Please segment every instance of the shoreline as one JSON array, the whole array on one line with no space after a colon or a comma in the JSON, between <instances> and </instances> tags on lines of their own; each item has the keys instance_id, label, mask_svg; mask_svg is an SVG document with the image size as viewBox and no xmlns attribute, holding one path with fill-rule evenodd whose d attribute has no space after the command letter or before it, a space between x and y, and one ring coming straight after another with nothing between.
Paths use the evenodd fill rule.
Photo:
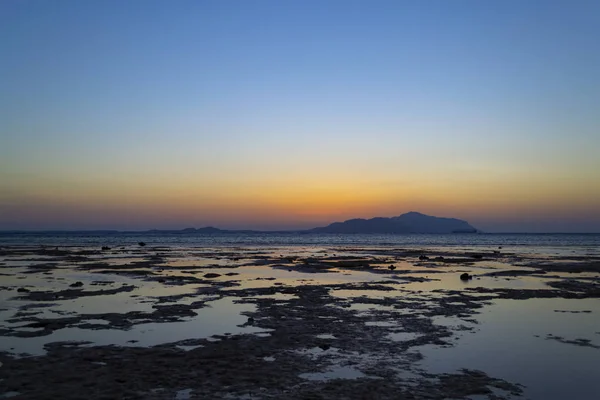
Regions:
<instances>
[{"instance_id":1,"label":"shoreline","mask_svg":"<svg viewBox=\"0 0 600 400\"><path fill-rule=\"evenodd\" d=\"M591 303L591 309L551 309L553 318L591 318L600 311L596 300L600 295L600 257L579 255L559 256L520 254L504 251L457 251L453 249L398 249L376 246L319 247L315 246L255 247L154 247L150 245L101 250L82 246L48 249L1 246L2 302L0 336L0 393L18 393L15 398L85 397L170 398L185 394L189 398L323 398L363 398L377 392L377 398L466 398L478 394L490 399L519 398L530 390L517 381L510 381L465 366L438 374L422 368L424 347L453 348L463 334L480 331L481 312L507 301L554 301ZM534 343L556 344L599 354L600 334L590 337L568 337L558 332L540 332ZM37 343L39 355L18 358L14 355L30 343ZM452 327L435 323L441 320L452 320ZM467 281L458 278L465 272L473 277Z\"/></svg>"}]
</instances>

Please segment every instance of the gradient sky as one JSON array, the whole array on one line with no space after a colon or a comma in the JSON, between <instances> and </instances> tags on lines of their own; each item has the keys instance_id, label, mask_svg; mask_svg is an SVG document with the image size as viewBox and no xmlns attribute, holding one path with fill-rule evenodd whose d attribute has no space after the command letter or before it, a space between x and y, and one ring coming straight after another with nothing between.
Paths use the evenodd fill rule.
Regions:
<instances>
[{"instance_id":1,"label":"gradient sky","mask_svg":"<svg viewBox=\"0 0 600 400\"><path fill-rule=\"evenodd\" d=\"M392 216L413 210L439 216L463 218L485 231L600 231L600 1L467 0L363 1L340 0L302 1L3 0L0 7L0 229L131 229L196 227L210 225L226 228L280 229L310 227L355 217Z\"/></svg>"}]
</instances>

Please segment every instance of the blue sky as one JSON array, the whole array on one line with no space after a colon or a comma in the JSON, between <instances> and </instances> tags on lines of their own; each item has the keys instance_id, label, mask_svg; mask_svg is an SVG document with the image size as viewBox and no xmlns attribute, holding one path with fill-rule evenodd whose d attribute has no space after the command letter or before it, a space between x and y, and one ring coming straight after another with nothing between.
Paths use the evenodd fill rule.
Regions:
<instances>
[{"instance_id":1,"label":"blue sky","mask_svg":"<svg viewBox=\"0 0 600 400\"><path fill-rule=\"evenodd\" d=\"M600 2L588 1L7 1L0 3L0 44L4 55L0 75L0 229L180 227L209 224L227 227L289 228L307 226L351 217L392 216L411 210L464 218L486 230L565 230L600 231L600 162L595 154L600 146L600 78Z\"/></svg>"}]
</instances>

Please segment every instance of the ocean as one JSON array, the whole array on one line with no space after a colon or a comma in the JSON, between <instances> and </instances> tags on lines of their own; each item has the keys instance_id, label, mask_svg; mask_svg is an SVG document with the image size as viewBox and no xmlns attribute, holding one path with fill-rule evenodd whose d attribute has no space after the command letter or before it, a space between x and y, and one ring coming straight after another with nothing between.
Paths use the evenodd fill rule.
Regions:
<instances>
[{"instance_id":1,"label":"ocean","mask_svg":"<svg viewBox=\"0 0 600 400\"><path fill-rule=\"evenodd\" d=\"M88 232L54 232L50 233L40 232L14 233L0 232L0 245L88 246L127 246L143 242L153 246L217 247L224 246L346 246L427 248L446 247L472 249L487 249L501 247L505 250L524 252L547 250L553 253L575 252L584 255L591 255L600 253L600 233L592 234L506 234L488 233L466 234L312 234L290 233L223 233L211 234L147 232L108 233Z\"/></svg>"}]
</instances>

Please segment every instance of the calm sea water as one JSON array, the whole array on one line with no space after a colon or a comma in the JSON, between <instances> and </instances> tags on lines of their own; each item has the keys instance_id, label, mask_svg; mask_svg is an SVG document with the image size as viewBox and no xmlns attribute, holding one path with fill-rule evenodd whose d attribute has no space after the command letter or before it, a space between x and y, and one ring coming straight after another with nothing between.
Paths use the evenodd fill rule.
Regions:
<instances>
[{"instance_id":1,"label":"calm sea water","mask_svg":"<svg viewBox=\"0 0 600 400\"><path fill-rule=\"evenodd\" d=\"M309 234L287 233L246 233L242 234L232 233L213 234L117 233L63 233L0 233L0 245L92 246L123 246L134 245L142 241L150 245L203 247L228 246L346 246L410 247L496 248L501 246L505 249L526 251L546 249L553 249L557 252L582 252L586 254L600 254L600 234L380 234Z\"/></svg>"}]
</instances>

